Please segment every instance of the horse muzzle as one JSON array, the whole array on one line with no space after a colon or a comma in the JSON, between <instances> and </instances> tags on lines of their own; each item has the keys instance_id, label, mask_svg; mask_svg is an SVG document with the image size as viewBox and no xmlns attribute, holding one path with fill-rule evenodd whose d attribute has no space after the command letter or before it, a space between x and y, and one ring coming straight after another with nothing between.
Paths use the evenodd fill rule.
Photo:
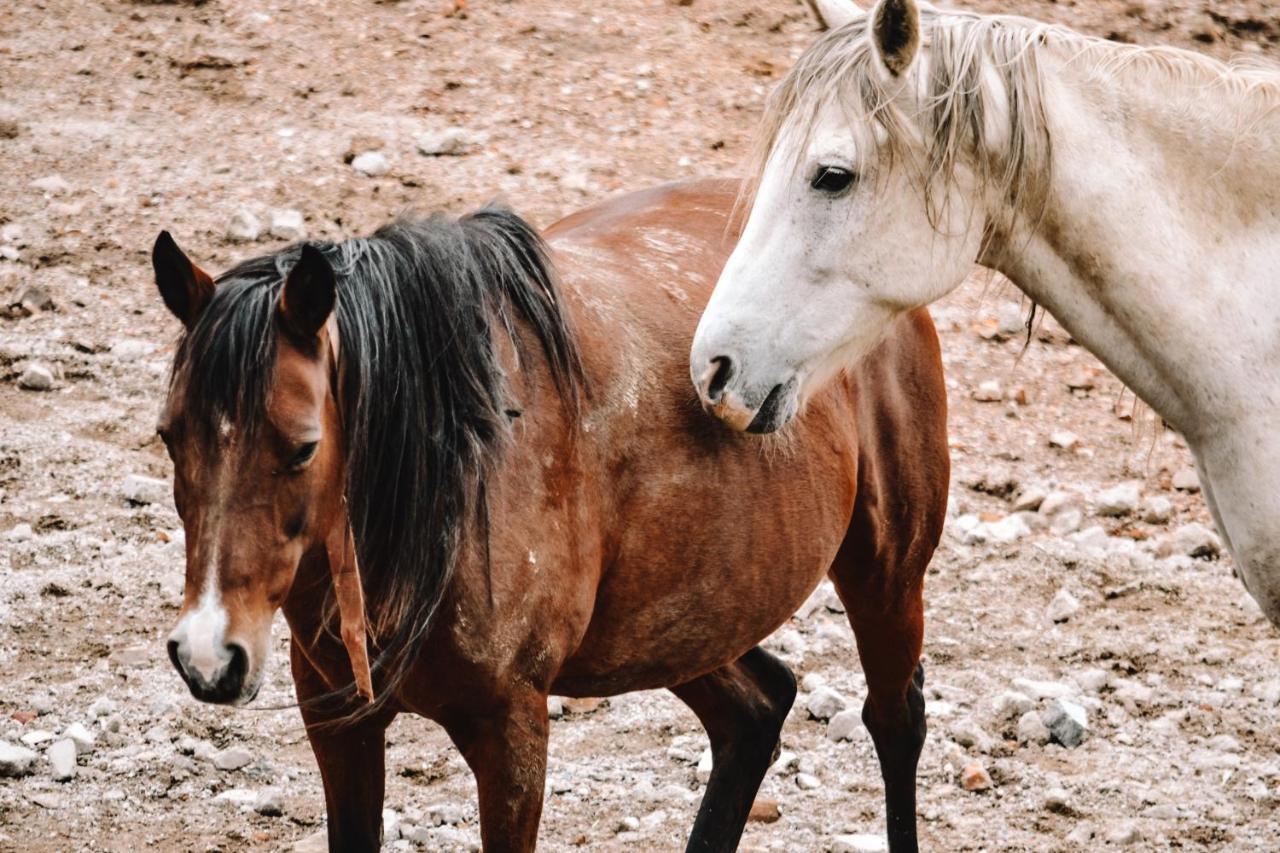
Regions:
<instances>
[{"instance_id":1,"label":"horse muzzle","mask_svg":"<svg viewBox=\"0 0 1280 853\"><path fill-rule=\"evenodd\" d=\"M760 434L774 432L789 421L798 411L798 380L794 375L784 381L767 386L763 391L748 386L742 379L735 360L729 355L717 355L710 360L693 380L704 409L736 430Z\"/></svg>"}]
</instances>

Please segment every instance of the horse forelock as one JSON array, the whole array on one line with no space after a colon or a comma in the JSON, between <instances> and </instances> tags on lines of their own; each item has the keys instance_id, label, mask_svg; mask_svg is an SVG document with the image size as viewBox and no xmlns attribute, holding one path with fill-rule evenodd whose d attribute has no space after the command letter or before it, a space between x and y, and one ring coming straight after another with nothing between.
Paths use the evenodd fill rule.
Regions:
<instances>
[{"instance_id":1,"label":"horse forelock","mask_svg":"<svg viewBox=\"0 0 1280 853\"><path fill-rule=\"evenodd\" d=\"M1044 90L1043 63L1047 50L1092 74L1121 82L1190 84L1201 93L1207 87L1244 99L1245 106L1228 133L1240 135L1261 118L1280 108L1280 70L1271 64L1227 63L1188 50L1121 44L1084 35L1067 28L1013 16L921 7L922 58L909 73L916 83L921 111L907 116L895 100L897 81L884 72L871 45L867 15L822 35L798 60L768 101L742 197L748 202L783 133L795 133L794 157L802 157L819 114L834 104L847 116L860 159L875 151L892 162L904 163L917 173L932 213L945 197L962 164L973 171L982 188L1010 201L1015 215L1037 218L1050 190L1053 161ZM1204 116L1205 123L1221 122L1221 116Z\"/></svg>"},{"instance_id":2,"label":"horse forelock","mask_svg":"<svg viewBox=\"0 0 1280 853\"><path fill-rule=\"evenodd\" d=\"M363 576L385 699L404 674L431 625L469 534L486 535L482 491L509 430L510 384L500 358L501 338L508 337L523 360L527 333L536 339L564 405L576 419L582 379L581 359L543 242L532 228L512 212L491 206L463 218L402 218L366 238L318 245L337 275L336 327L340 342L336 384L347 456L347 499ZM219 278L215 296L202 318L180 343L170 386L187 418L213 440L219 422L232 422L239 441L250 440L264 422L278 348L275 309L285 275L298 258L301 244L239 265Z\"/></svg>"}]
</instances>

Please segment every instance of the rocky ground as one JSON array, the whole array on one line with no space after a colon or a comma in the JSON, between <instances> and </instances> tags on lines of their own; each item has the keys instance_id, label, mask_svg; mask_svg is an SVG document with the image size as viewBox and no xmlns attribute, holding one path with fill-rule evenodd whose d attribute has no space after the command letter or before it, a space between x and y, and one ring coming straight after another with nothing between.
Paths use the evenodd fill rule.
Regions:
<instances>
[{"instance_id":1,"label":"rocky ground","mask_svg":"<svg viewBox=\"0 0 1280 853\"><path fill-rule=\"evenodd\" d=\"M146 255L157 231L166 227L211 270L301 235L336 237L368 231L405 206L460 212L498 195L543 225L606 194L684 176L736 173L766 92L812 36L811 19L795 0L605 0L590 4L472 0L461 14L446 2L232 0L192 3L44 1L0 9L0 551L0 850L184 850L315 849L324 819L319 781L295 710L282 652L287 638L278 625L276 666L254 711L196 705L171 671L162 648L180 598L182 562L164 455L152 432L175 327L153 294ZM1237 583L1212 531L1184 446L1049 320L1024 350L1015 292L980 277L936 309L951 387L954 479L949 530L929 576L927 654L930 737L920 766L921 829L927 849L1047 851L1127 844L1130 849L1272 850L1280 843L1279 638ZM691 823L706 771L705 740L691 714L664 693L556 704L543 848L677 849ZM879 774L869 739L855 718L864 690L850 633L828 587L769 641L805 682L743 846L771 850L878 850L883 829ZM980 0L969 5L1043 16L1121 40L1180 44L1224 56L1240 51L1276 55L1280 14L1270 2ZM465 849L478 843L473 779L437 728L404 718L391 730L387 833L391 848Z\"/></svg>"}]
</instances>

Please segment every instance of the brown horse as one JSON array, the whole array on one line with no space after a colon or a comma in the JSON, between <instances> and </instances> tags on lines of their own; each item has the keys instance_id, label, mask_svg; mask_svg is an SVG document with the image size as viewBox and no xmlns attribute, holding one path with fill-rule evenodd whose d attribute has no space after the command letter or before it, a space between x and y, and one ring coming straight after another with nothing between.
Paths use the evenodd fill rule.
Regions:
<instances>
[{"instance_id":1,"label":"brown horse","mask_svg":"<svg viewBox=\"0 0 1280 853\"><path fill-rule=\"evenodd\" d=\"M486 850L533 850L544 797L549 695L596 696L667 687L693 710L709 734L715 763L688 844L695 850L734 850L797 690L791 671L756 645L787 620L828 572L848 610L869 686L864 712L884 773L892 849L915 850L915 769L925 733L921 667L923 575L942 530L948 482L944 387L936 333L923 310L906 316L873 355L821 394L780 437L737 434L701 411L688 381L687 354L697 318L736 239L729 226L737 185L702 181L633 194L572 215L549 230L550 259L538 237L514 214L490 208L460 219L401 220L367 239L298 246L240 265L213 282L163 233L153 254L160 293L186 327L159 427L175 466L175 498L187 532L186 599L168 647L175 665L197 699L236 704L252 700L260 683L272 613L282 607L292 630L292 667L304 719L324 783L331 850L377 850L384 785L384 730L399 712L414 712L441 723L475 773ZM366 671L361 592L367 603L375 701L362 703L351 693Z\"/></svg>"}]
</instances>

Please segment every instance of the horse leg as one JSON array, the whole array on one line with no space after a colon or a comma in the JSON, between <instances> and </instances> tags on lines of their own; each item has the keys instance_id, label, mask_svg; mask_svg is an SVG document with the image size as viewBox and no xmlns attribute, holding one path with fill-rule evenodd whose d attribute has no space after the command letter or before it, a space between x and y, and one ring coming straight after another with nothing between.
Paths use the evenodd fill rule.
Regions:
<instances>
[{"instance_id":1,"label":"horse leg","mask_svg":"<svg viewBox=\"0 0 1280 853\"><path fill-rule=\"evenodd\" d=\"M471 769L477 782L482 843L486 853L533 851L535 847L544 795L549 727L546 694L531 692L512 697L503 697L507 703L497 710L485 713L459 713L442 720L443 725Z\"/></svg>"},{"instance_id":2,"label":"horse leg","mask_svg":"<svg viewBox=\"0 0 1280 853\"><path fill-rule=\"evenodd\" d=\"M925 705L922 691L924 674L920 659L923 635L923 563L918 572L907 572L903 589L890 582L892 573L880 572L869 578L854 565L842 565L838 557L831 574L852 626L868 687L862 715L877 752L885 788L886 816L889 846L892 853L915 853L918 849L916 826L916 770L926 735Z\"/></svg>"},{"instance_id":3,"label":"horse leg","mask_svg":"<svg viewBox=\"0 0 1280 853\"><path fill-rule=\"evenodd\" d=\"M328 842L330 851L379 851L381 844L381 818L384 794L385 751L384 734L396 713L391 712L367 718L351 725L340 722L350 708L308 706L309 701L330 692L330 688L302 651L296 639L291 642L291 665L304 723L322 777L328 821Z\"/></svg>"},{"instance_id":4,"label":"horse leg","mask_svg":"<svg viewBox=\"0 0 1280 853\"><path fill-rule=\"evenodd\" d=\"M672 689L673 693L694 711L710 737L713 760L712 771L687 846L686 851L735 851L759 787L776 753L780 731L796 695L796 679L785 664L758 646L733 663Z\"/></svg>"}]
</instances>

